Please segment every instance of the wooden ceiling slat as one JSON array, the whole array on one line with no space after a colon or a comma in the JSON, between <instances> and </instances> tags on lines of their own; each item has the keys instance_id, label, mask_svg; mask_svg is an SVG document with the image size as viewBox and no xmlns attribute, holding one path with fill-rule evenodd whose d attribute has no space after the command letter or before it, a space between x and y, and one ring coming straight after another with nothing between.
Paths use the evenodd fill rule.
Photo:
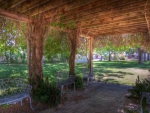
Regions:
<instances>
[{"instance_id":1,"label":"wooden ceiling slat","mask_svg":"<svg viewBox=\"0 0 150 113\"><path fill-rule=\"evenodd\" d=\"M104 26L91 29L94 30L106 30L113 29L121 27L140 27L144 26L146 29L147 24L145 22L141 22L141 25L139 25L139 23L128 24L126 25L116 26L118 25L112 26L105 26L104 28ZM90 30L88 29L82 29L85 30Z\"/></svg>"},{"instance_id":2,"label":"wooden ceiling slat","mask_svg":"<svg viewBox=\"0 0 150 113\"><path fill-rule=\"evenodd\" d=\"M36 7L28 11L23 13L24 14L32 17L33 16L37 15L51 9L61 6L61 5L69 3L73 1L74 0L52 0L50 1L45 4L43 4L38 7ZM54 15L54 12L53 13Z\"/></svg>"},{"instance_id":3,"label":"wooden ceiling slat","mask_svg":"<svg viewBox=\"0 0 150 113\"><path fill-rule=\"evenodd\" d=\"M142 7L142 10L144 10L144 3L146 3L142 0L141 2L141 0L139 1L135 0L134 2L134 0L129 2L125 5L126 4L122 4L122 2L118 1L113 2L113 4L111 4L108 8L108 4L102 5L98 7L94 7L90 9L86 10L82 10L76 13L70 13L73 11L67 12L71 14L67 15L66 12L63 13L64 17L64 21L71 21L69 20L77 21L79 18L79 20L83 20L86 16L87 17L91 18L92 15L92 17L97 16L102 16L106 15L111 16L111 14L120 13L122 13L125 9L125 11L127 10L128 11L134 8L134 7L137 8ZM74 10L73 12L75 12Z\"/></svg>"},{"instance_id":4,"label":"wooden ceiling slat","mask_svg":"<svg viewBox=\"0 0 150 113\"><path fill-rule=\"evenodd\" d=\"M19 14L19 15L15 13L12 13L11 11L11 13L7 11L0 8L0 17L8 18L13 20L18 21L27 22L25 23L29 22L33 21L32 20L23 15Z\"/></svg>"},{"instance_id":5,"label":"wooden ceiling slat","mask_svg":"<svg viewBox=\"0 0 150 113\"><path fill-rule=\"evenodd\" d=\"M113 30L117 30L120 31L118 30L122 31L122 29L126 29L130 30L137 29L147 29L146 26L147 25L138 26L140 25L137 25L133 26L124 26L118 27L114 27ZM104 32L108 32L112 30L112 28L107 28L103 29L94 29L84 30L83 28L83 31L96 32L101 32L99 33Z\"/></svg>"},{"instance_id":6,"label":"wooden ceiling slat","mask_svg":"<svg viewBox=\"0 0 150 113\"><path fill-rule=\"evenodd\" d=\"M98 14L97 15L93 14L88 15L83 17L77 18L74 20L66 20L69 21L74 21L75 23L78 22L82 21L85 20L83 21L90 20L96 20L106 17L111 17L112 19L117 16L122 15L126 15L127 13L127 15L131 13L129 12L133 13L131 12L144 12L143 8L144 8L144 6L142 7L137 8L133 9L132 8L130 9L126 9L123 11L119 11L113 12L109 11L101 12Z\"/></svg>"},{"instance_id":7,"label":"wooden ceiling slat","mask_svg":"<svg viewBox=\"0 0 150 113\"><path fill-rule=\"evenodd\" d=\"M145 22L144 16L144 12L143 14L137 13L130 13L130 15L126 14L127 15L123 15L113 18L113 19L109 17L102 18L98 20L94 21L92 20L86 21L86 20L76 24L75 22L76 26L79 26L83 28L90 27L91 28L92 27L96 27L94 26L106 24L116 23L120 22L120 23L124 21L130 21L135 20L135 21L140 18L141 20L143 18Z\"/></svg>"},{"instance_id":8,"label":"wooden ceiling slat","mask_svg":"<svg viewBox=\"0 0 150 113\"><path fill-rule=\"evenodd\" d=\"M51 0L33 0L31 1L27 1L23 3L22 3L20 7L16 7L15 12L22 13L23 13L34 8L39 6Z\"/></svg>"},{"instance_id":9,"label":"wooden ceiling slat","mask_svg":"<svg viewBox=\"0 0 150 113\"><path fill-rule=\"evenodd\" d=\"M87 0L83 2L80 0L54 0L52 1L51 1L46 4L42 5L39 7L33 9L23 14L27 15L34 16L40 13L42 13L49 10L52 10L51 16L52 15L57 14L56 12L59 11L64 12L66 10L74 8L78 6L81 6L82 5L90 2L94 0ZM51 9L55 9L53 10ZM57 11L56 10L57 8Z\"/></svg>"},{"instance_id":10,"label":"wooden ceiling slat","mask_svg":"<svg viewBox=\"0 0 150 113\"><path fill-rule=\"evenodd\" d=\"M22 3L27 0L10 0L12 1L8 1L8 3L0 7L7 10L13 8Z\"/></svg>"},{"instance_id":11,"label":"wooden ceiling slat","mask_svg":"<svg viewBox=\"0 0 150 113\"><path fill-rule=\"evenodd\" d=\"M58 22L63 22L61 23L66 24L69 22L74 22L74 23L76 27L80 27L83 33L83 34L87 34L91 36L97 37L101 35L118 34L123 33L129 33L134 32L132 33L141 32L147 32L148 30L146 23L146 19L147 19L149 25L150 23L150 3L149 1L147 5L145 10L145 4L148 0L31 0L10 0L12 1L7 0L4 2L6 0L1 0L2 3L6 3L7 4L2 6L2 11L0 8L0 16L9 18L20 21L30 22L33 21L25 16L33 17L41 13L43 13L45 18L48 20L50 17L54 16L55 21ZM7 9L12 12L5 11L3 9ZM21 13L27 16L18 15ZM147 18L145 19L145 11L146 13ZM17 12L15 13L11 13L13 12Z\"/></svg>"},{"instance_id":12,"label":"wooden ceiling slat","mask_svg":"<svg viewBox=\"0 0 150 113\"><path fill-rule=\"evenodd\" d=\"M112 35L117 35L121 34L134 33L146 33L148 31L146 30L134 30L130 31L132 30L125 30L127 29L120 31L111 31L103 33L100 32L96 33L95 32L91 34L96 37L102 36L105 35L103 36Z\"/></svg>"},{"instance_id":13,"label":"wooden ceiling slat","mask_svg":"<svg viewBox=\"0 0 150 113\"><path fill-rule=\"evenodd\" d=\"M72 3L68 4L71 6L68 8L64 5L59 7L56 9L50 10L46 12L45 13L46 17L45 15L46 18L50 17L53 13L54 12L56 12L58 18L58 14L61 19L62 14L63 16L72 14L77 13L77 14L83 11L87 10L91 9L90 10L99 6L115 2L119 1L117 0L107 0L109 1L103 0L97 0L92 2L91 2L87 4L83 5L79 6L81 5L73 5L76 3Z\"/></svg>"}]
</instances>

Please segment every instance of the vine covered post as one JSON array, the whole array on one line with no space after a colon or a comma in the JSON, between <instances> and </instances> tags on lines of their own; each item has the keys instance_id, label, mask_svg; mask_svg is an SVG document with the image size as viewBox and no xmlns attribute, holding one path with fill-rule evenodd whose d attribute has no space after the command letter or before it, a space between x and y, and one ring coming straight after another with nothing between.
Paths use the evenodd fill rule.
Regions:
<instances>
[{"instance_id":1,"label":"vine covered post","mask_svg":"<svg viewBox=\"0 0 150 113\"><path fill-rule=\"evenodd\" d=\"M93 63L92 65L93 59L93 37L90 37L88 41L89 41L89 47L88 58L89 56L88 60L89 58L88 62L88 66L90 74L90 76L93 76Z\"/></svg>"},{"instance_id":2,"label":"vine covered post","mask_svg":"<svg viewBox=\"0 0 150 113\"><path fill-rule=\"evenodd\" d=\"M75 58L77 49L77 45L79 37L79 29L76 29L72 30L70 33L69 31L68 37L69 35L70 46L70 50L69 65L69 75L75 75Z\"/></svg>"},{"instance_id":3,"label":"vine covered post","mask_svg":"<svg viewBox=\"0 0 150 113\"><path fill-rule=\"evenodd\" d=\"M27 23L27 39L26 37L27 41L26 39L27 43L27 57L28 61L27 59L28 69L28 78L31 78L32 74L31 76L31 35L30 34L31 30L30 27L31 29L30 23Z\"/></svg>"},{"instance_id":4,"label":"vine covered post","mask_svg":"<svg viewBox=\"0 0 150 113\"><path fill-rule=\"evenodd\" d=\"M150 60L150 53L148 53L147 61L148 60Z\"/></svg>"},{"instance_id":5,"label":"vine covered post","mask_svg":"<svg viewBox=\"0 0 150 113\"><path fill-rule=\"evenodd\" d=\"M141 64L143 63L143 48L142 50L139 46L138 51L139 55L139 59L138 63Z\"/></svg>"},{"instance_id":6,"label":"vine covered post","mask_svg":"<svg viewBox=\"0 0 150 113\"><path fill-rule=\"evenodd\" d=\"M28 64L28 71L29 79L32 79L36 81L38 76L41 80L43 76L42 64L42 60L44 48L44 42L48 33L49 29L48 22L47 24L43 16L38 17L40 18L34 19L35 20L31 23L28 23L27 26L27 38L28 36L27 42Z\"/></svg>"},{"instance_id":7,"label":"vine covered post","mask_svg":"<svg viewBox=\"0 0 150 113\"><path fill-rule=\"evenodd\" d=\"M146 56L147 56L147 52L145 50L144 52L144 62L146 62L147 61Z\"/></svg>"}]
</instances>

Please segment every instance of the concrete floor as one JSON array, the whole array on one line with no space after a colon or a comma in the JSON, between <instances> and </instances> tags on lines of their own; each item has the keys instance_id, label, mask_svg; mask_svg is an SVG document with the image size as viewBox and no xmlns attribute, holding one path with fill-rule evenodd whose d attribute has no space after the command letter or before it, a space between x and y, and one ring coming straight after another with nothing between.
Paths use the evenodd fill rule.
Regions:
<instances>
[{"instance_id":1,"label":"concrete floor","mask_svg":"<svg viewBox=\"0 0 150 113\"><path fill-rule=\"evenodd\" d=\"M56 109L48 109L40 113L125 113L124 110L125 106L128 106L132 108L134 107L135 108L140 106L132 104L132 100L125 97L127 90L127 89L131 88L130 86L126 86L117 84L113 84L97 82L92 82L87 88L86 86L84 90L76 90L75 94L73 91L71 91L67 92L68 101L58 107L56 111ZM137 109L139 109L138 107Z\"/></svg>"}]
</instances>

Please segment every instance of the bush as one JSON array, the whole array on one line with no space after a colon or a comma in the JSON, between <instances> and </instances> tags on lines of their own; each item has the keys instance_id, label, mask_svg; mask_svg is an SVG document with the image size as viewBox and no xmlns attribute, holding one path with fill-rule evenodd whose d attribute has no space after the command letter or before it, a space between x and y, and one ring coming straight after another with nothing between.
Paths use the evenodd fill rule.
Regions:
<instances>
[{"instance_id":1,"label":"bush","mask_svg":"<svg viewBox=\"0 0 150 113\"><path fill-rule=\"evenodd\" d=\"M76 88L81 89L83 89L83 85L82 78L78 76L75 77L75 82Z\"/></svg>"},{"instance_id":2,"label":"bush","mask_svg":"<svg viewBox=\"0 0 150 113\"><path fill-rule=\"evenodd\" d=\"M61 100L60 90L57 88L55 84L51 84L48 80L48 78L47 76L45 80L43 79L37 78L37 82L35 83L31 83L33 87L32 92L32 97L35 102L41 102L41 103L49 105L51 107L55 107L59 105Z\"/></svg>"},{"instance_id":3,"label":"bush","mask_svg":"<svg viewBox=\"0 0 150 113\"><path fill-rule=\"evenodd\" d=\"M141 92L150 92L150 84L149 86L150 82L150 81L146 79L144 79L140 82L136 82L136 85L132 87L132 89L127 90L130 92L131 92L132 95L130 96L133 97L140 98L141 96ZM139 80L138 79L138 81L139 81Z\"/></svg>"}]
</instances>

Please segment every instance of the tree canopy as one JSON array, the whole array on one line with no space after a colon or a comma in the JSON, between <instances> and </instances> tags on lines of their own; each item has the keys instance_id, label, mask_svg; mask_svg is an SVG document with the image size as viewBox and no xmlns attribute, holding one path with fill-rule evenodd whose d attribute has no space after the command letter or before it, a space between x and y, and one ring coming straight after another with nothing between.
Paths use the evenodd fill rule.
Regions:
<instances>
[{"instance_id":1,"label":"tree canopy","mask_svg":"<svg viewBox=\"0 0 150 113\"><path fill-rule=\"evenodd\" d=\"M106 36L102 36L98 38L94 38L94 49L97 51L102 49L107 51L109 50L118 51L122 51L126 50L130 48L136 48L141 47L146 51L150 52L150 46L149 48L150 39L148 34L142 33L138 33L136 34L126 34L120 35Z\"/></svg>"}]
</instances>

